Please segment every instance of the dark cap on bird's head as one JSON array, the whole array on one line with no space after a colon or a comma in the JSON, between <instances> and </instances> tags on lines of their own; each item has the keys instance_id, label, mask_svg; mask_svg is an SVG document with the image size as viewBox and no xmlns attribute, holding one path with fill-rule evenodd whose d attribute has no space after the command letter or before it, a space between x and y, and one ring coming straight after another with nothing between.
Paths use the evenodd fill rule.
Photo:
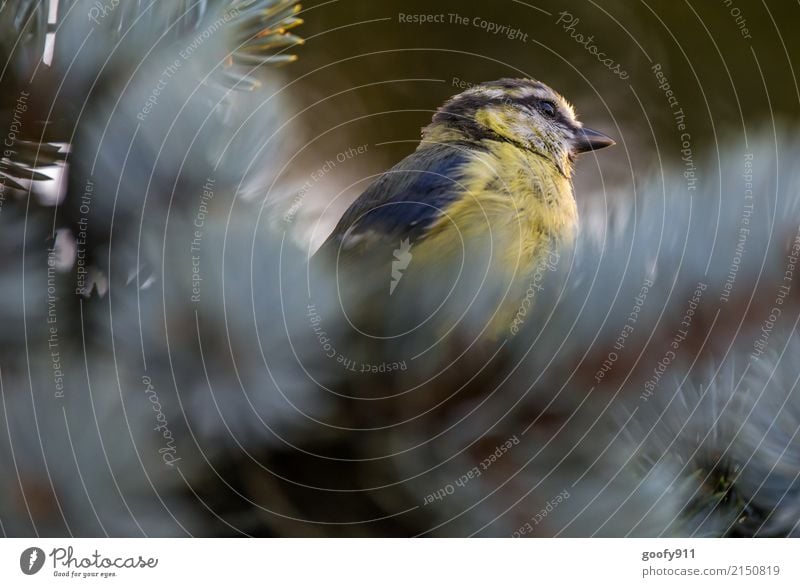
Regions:
<instances>
[{"instance_id":1,"label":"dark cap on bird's head","mask_svg":"<svg viewBox=\"0 0 800 587\"><path fill-rule=\"evenodd\" d=\"M546 84L532 79L504 78L500 80L478 84L451 98L436 112L430 125L423 129L423 139L434 141L460 140L477 141L491 140L508 142L551 159L563 174L570 175L572 162L578 154L603 148L615 144L611 138L600 132L586 128L577 119L573 108L570 103Z\"/></svg>"}]
</instances>

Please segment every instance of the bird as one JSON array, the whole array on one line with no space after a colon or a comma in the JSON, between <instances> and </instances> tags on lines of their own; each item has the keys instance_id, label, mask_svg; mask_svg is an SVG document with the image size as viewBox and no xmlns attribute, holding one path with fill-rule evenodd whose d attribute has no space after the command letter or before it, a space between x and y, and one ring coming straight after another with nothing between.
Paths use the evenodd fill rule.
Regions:
<instances>
[{"instance_id":1,"label":"bird","mask_svg":"<svg viewBox=\"0 0 800 587\"><path fill-rule=\"evenodd\" d=\"M582 126L569 102L549 86L534 79L504 78L476 85L446 100L421 132L421 140L415 151L379 177L351 204L313 257L336 263L337 268L363 271L367 258L375 259L376 250L396 249L389 294L398 289L397 250L406 260L412 255L414 264L437 268L446 266L469 250L470 242L491 245L491 267L513 283L532 273L550 249L573 242L579 221L571 180L577 155L616 144L608 135ZM392 260L389 252L382 258Z\"/></svg>"}]
</instances>

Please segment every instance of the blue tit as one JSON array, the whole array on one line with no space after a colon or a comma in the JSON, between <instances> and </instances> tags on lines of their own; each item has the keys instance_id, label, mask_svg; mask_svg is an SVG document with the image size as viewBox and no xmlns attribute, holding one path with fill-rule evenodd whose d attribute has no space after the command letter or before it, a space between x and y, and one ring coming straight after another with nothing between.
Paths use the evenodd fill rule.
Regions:
<instances>
[{"instance_id":1,"label":"blue tit","mask_svg":"<svg viewBox=\"0 0 800 587\"><path fill-rule=\"evenodd\" d=\"M505 79L479 84L449 99L434 115L430 124L422 129L422 139L416 151L376 179L346 211L316 256L358 268L361 259L381 245L413 251L414 263L443 264L464 253L466 243L481 239L492 244L492 265L514 279L525 279L550 251L574 240L578 218L571 179L576 155L615 144L607 135L586 128L577 120L573 107L553 89L534 79Z\"/></svg>"}]
</instances>

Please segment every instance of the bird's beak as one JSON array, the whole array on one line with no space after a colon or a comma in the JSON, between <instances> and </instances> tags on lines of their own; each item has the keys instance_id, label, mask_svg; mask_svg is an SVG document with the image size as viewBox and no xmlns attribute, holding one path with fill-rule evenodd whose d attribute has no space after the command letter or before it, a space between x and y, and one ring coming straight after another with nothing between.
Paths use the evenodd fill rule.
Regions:
<instances>
[{"instance_id":1,"label":"bird's beak","mask_svg":"<svg viewBox=\"0 0 800 587\"><path fill-rule=\"evenodd\" d=\"M573 141L573 152L577 154L600 149L614 145L615 141L606 135L597 131L585 127L578 130L577 136Z\"/></svg>"}]
</instances>

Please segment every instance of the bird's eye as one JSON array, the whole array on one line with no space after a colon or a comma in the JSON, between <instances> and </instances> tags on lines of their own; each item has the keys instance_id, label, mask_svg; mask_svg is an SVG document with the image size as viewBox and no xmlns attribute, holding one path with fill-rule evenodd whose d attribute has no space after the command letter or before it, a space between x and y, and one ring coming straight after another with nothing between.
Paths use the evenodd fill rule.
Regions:
<instances>
[{"instance_id":1,"label":"bird's eye","mask_svg":"<svg viewBox=\"0 0 800 587\"><path fill-rule=\"evenodd\" d=\"M554 118L556 114L556 107L554 103L549 101L543 101L539 103L539 109L543 115L549 118Z\"/></svg>"}]
</instances>

